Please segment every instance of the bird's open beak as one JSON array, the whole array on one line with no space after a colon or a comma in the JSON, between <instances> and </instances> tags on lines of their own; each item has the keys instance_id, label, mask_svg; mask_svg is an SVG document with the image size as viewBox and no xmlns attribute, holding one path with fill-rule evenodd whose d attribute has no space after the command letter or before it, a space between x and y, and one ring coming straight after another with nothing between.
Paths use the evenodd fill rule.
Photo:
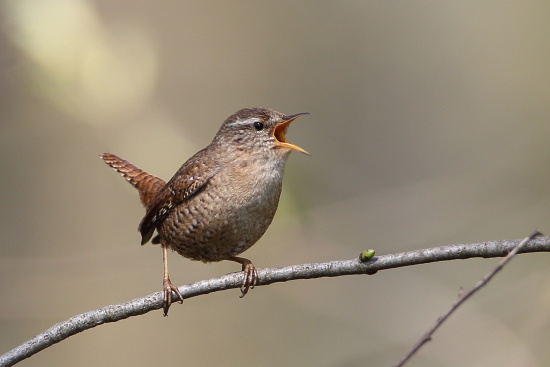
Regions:
<instances>
[{"instance_id":1,"label":"bird's open beak","mask_svg":"<svg viewBox=\"0 0 550 367\"><path fill-rule=\"evenodd\" d=\"M295 150L303 153L309 155L307 151L296 145L291 143L287 142L285 136L288 125L297 118L302 115L310 114L306 112L305 113L301 113L289 116L286 116L286 119L274 128L273 135L276 140L279 144L279 146L289 149Z\"/></svg>"}]
</instances>

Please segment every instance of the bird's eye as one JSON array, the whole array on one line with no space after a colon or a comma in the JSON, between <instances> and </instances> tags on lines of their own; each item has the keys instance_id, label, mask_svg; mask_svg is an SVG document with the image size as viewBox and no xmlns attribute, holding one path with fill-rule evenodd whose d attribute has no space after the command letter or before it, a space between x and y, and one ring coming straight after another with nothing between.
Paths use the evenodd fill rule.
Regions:
<instances>
[{"instance_id":1,"label":"bird's eye","mask_svg":"<svg viewBox=\"0 0 550 367\"><path fill-rule=\"evenodd\" d=\"M256 130L259 131L263 130L264 126L264 124L263 123L259 121L255 121L253 125Z\"/></svg>"}]
</instances>

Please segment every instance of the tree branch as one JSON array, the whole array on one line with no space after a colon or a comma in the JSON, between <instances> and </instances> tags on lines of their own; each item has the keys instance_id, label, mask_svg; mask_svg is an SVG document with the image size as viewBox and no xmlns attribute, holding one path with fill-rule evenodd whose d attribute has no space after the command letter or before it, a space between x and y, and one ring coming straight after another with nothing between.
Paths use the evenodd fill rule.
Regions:
<instances>
[{"instance_id":1,"label":"tree branch","mask_svg":"<svg viewBox=\"0 0 550 367\"><path fill-rule=\"evenodd\" d=\"M373 274L381 270L434 262L479 257L486 258L501 257L505 256L519 244L522 240L506 240L469 244L452 245L374 257L370 261L362 262L357 258L356 259L296 265L287 267L258 269L258 286L293 280L340 276L345 275ZM22 360L27 358L50 346L78 333L102 324L118 321L133 316L141 315L163 307L163 297L162 292L157 292L144 297L120 304L112 305L77 315L65 321L59 323L8 352L0 356L0 366L11 366ZM214 278L193 283L179 287L181 293L186 299L201 295L228 289L239 288L242 282L242 272L237 272ZM531 241L522 248L521 253L540 252L550 252L550 237L542 237Z\"/></svg>"},{"instance_id":2,"label":"tree branch","mask_svg":"<svg viewBox=\"0 0 550 367\"><path fill-rule=\"evenodd\" d=\"M419 350L423 346L428 342L431 341L432 336L439 327L441 327L446 320L469 298L483 287L516 255L531 241L536 237L542 235L540 232L536 231L528 237L524 238L521 242L510 251L507 256L503 258L495 268L487 274L469 291L461 294L457 301L443 314L438 318L434 324L419 340L405 356L395 367L401 367L405 365Z\"/></svg>"}]
</instances>

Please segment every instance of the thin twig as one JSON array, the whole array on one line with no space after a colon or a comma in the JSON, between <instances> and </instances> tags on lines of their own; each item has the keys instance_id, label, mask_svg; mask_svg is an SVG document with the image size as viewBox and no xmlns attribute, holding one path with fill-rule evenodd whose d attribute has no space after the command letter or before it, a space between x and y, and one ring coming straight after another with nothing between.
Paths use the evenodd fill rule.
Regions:
<instances>
[{"instance_id":1,"label":"thin twig","mask_svg":"<svg viewBox=\"0 0 550 367\"><path fill-rule=\"evenodd\" d=\"M432 339L432 336L435 332L450 316L453 313L469 298L483 287L519 252L531 241L535 238L542 235L540 232L536 231L528 237L524 238L513 250L509 252L507 256L503 258L493 270L487 274L469 291L461 294L456 302L451 306L449 310L440 316L435 323L419 340L401 361L395 367L401 367L417 353L420 348Z\"/></svg>"},{"instance_id":2,"label":"thin twig","mask_svg":"<svg viewBox=\"0 0 550 367\"><path fill-rule=\"evenodd\" d=\"M381 270L434 262L478 257L489 258L505 256L519 244L521 240L507 240L468 244L464 244L438 247L375 257L368 261L362 263L358 258L347 260L297 265L279 268L270 268L258 269L258 286L293 280L360 274L373 274ZM57 324L8 352L0 356L0 366L11 366L75 334L102 324L114 322L133 316L141 315L163 307L163 298L162 291L124 303L108 306L78 315ZM239 288L242 283L243 272L238 272L211 279L196 282L178 288L185 299L228 289ZM522 252L550 252L550 236L531 241L523 247Z\"/></svg>"}]
</instances>

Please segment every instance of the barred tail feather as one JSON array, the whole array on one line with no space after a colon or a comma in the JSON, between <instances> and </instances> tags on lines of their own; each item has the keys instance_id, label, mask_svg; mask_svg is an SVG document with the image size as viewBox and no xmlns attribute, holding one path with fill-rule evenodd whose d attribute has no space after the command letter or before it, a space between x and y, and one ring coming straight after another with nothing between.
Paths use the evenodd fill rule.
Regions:
<instances>
[{"instance_id":1,"label":"barred tail feather","mask_svg":"<svg viewBox=\"0 0 550 367\"><path fill-rule=\"evenodd\" d=\"M142 204L147 210L158 192L166 183L165 181L138 168L127 161L111 153L105 153L99 156L105 161L105 163L118 172L133 186L138 190Z\"/></svg>"}]
</instances>

